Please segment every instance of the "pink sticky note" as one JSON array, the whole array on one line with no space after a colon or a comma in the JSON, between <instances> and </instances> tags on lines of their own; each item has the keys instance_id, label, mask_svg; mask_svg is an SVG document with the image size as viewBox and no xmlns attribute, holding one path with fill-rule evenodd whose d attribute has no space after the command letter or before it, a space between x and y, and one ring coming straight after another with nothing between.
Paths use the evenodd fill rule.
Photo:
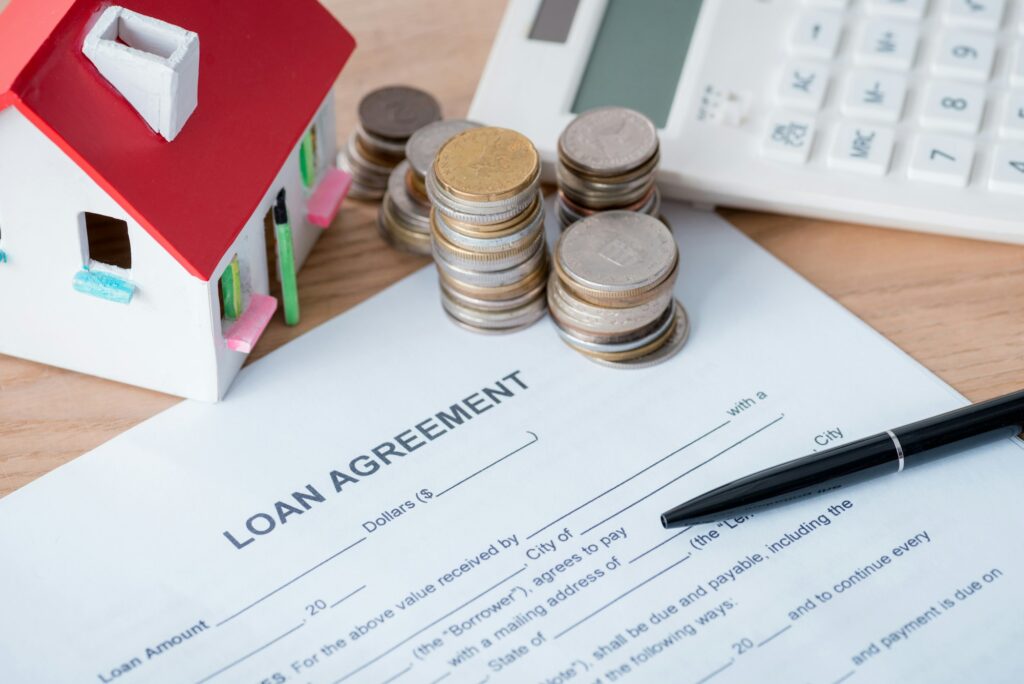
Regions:
<instances>
[{"instance_id":1,"label":"pink sticky note","mask_svg":"<svg viewBox=\"0 0 1024 684\"><path fill-rule=\"evenodd\" d=\"M351 174L340 169L335 168L328 171L310 198L308 205L308 220L315 225L325 228L329 227L339 211L342 202L347 195L353 180Z\"/></svg>"},{"instance_id":2,"label":"pink sticky note","mask_svg":"<svg viewBox=\"0 0 1024 684\"><path fill-rule=\"evenodd\" d=\"M244 353L250 353L271 319L278 306L278 300L270 295L252 294L247 307L240 318L229 328L225 336L228 347L232 350Z\"/></svg>"}]
</instances>

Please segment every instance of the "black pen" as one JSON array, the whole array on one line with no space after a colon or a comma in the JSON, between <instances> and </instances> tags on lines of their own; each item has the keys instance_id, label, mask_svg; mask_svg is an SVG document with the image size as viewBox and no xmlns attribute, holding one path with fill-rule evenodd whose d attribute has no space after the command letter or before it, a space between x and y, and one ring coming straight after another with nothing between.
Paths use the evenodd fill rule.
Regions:
<instances>
[{"instance_id":1,"label":"black pen","mask_svg":"<svg viewBox=\"0 0 1024 684\"><path fill-rule=\"evenodd\" d=\"M938 449L970 438L1013 427L1019 433L1024 425L1024 390L958 409L762 470L705 493L662 514L661 523L666 528L713 522L785 502L798 500L881 475L901 472L907 467L928 461L953 451Z\"/></svg>"}]
</instances>

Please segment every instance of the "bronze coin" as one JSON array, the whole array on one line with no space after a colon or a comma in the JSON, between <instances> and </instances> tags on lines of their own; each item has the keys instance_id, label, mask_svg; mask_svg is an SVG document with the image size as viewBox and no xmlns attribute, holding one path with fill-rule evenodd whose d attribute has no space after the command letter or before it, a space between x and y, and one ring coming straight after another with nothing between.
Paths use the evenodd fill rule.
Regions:
<instances>
[{"instance_id":1,"label":"bronze coin","mask_svg":"<svg viewBox=\"0 0 1024 684\"><path fill-rule=\"evenodd\" d=\"M441 119L440 105L434 97L419 89L407 86L388 86L373 91L362 98L359 104L358 113L360 123L365 130L372 135L394 140L406 140L422 126Z\"/></svg>"}]
</instances>

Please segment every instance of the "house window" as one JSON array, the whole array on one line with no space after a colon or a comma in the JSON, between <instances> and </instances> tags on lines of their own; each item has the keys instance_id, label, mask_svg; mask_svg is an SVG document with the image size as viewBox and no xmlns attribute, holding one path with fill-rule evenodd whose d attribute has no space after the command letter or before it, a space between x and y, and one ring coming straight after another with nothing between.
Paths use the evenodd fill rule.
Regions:
<instances>
[{"instance_id":1,"label":"house window","mask_svg":"<svg viewBox=\"0 0 1024 684\"><path fill-rule=\"evenodd\" d=\"M300 148L300 163L302 180L303 184L306 189L312 189L316 181L319 160L317 130L317 126L315 123L303 139Z\"/></svg>"},{"instance_id":2,"label":"house window","mask_svg":"<svg viewBox=\"0 0 1024 684\"><path fill-rule=\"evenodd\" d=\"M132 266L131 248L126 221L98 214L82 213L80 222L83 269L75 274L72 284L76 291L95 297L122 304L131 304L136 288L128 271Z\"/></svg>"},{"instance_id":3,"label":"house window","mask_svg":"<svg viewBox=\"0 0 1024 684\"><path fill-rule=\"evenodd\" d=\"M87 252L85 262L87 267L93 262L126 270L131 268L131 252L127 221L93 213L83 213L87 244Z\"/></svg>"},{"instance_id":4,"label":"house window","mask_svg":"<svg viewBox=\"0 0 1024 684\"><path fill-rule=\"evenodd\" d=\"M220 304L223 318L235 322L243 313L243 298L240 269L237 255L235 255L220 278L219 289Z\"/></svg>"}]
</instances>

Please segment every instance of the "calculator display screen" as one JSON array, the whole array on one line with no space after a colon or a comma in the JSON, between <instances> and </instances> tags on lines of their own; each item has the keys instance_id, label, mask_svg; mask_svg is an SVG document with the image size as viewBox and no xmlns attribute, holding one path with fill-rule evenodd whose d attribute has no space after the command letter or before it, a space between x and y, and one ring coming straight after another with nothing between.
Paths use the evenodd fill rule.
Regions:
<instances>
[{"instance_id":1,"label":"calculator display screen","mask_svg":"<svg viewBox=\"0 0 1024 684\"><path fill-rule=\"evenodd\" d=\"M572 108L572 113L580 113L594 107L613 105L629 107L645 114L661 129L666 124L701 7L702 0L609 0Z\"/></svg>"}]
</instances>

